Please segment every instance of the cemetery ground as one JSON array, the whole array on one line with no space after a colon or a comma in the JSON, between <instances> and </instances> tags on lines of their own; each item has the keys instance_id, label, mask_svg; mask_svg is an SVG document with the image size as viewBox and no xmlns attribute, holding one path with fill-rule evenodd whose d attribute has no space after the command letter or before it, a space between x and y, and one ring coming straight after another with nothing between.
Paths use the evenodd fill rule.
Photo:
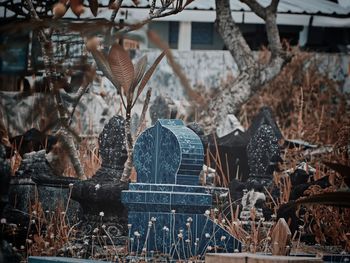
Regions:
<instances>
[{"instance_id":1,"label":"cemetery ground","mask_svg":"<svg viewBox=\"0 0 350 263\"><path fill-rule=\"evenodd\" d=\"M191 134L195 140L204 142L201 155L194 158L187 152L189 160L181 159L180 170L172 168L178 149L171 143L162 145L167 152L156 156L151 155L159 150L143 153L152 142L143 145L136 154L130 184L123 184L114 179L120 178L127 155L125 147L124 120L119 117L113 117L98 138L86 138L80 143L79 156L88 179L84 181L77 178L73 167L61 149L56 149L61 162L54 169L47 165L45 154L39 152L21 156L19 147L9 160L2 151L3 164L2 171L11 173L10 192L3 191L1 225L1 235L4 241L2 251L3 258L11 258L12 262L24 262L33 256L49 256L121 262L150 262L185 261L200 262L213 257L212 253L245 252L256 254L315 256L329 262L345 262L350 249L349 173L349 148L350 128L349 95L339 92L338 83L318 73L315 65L305 70L299 69L300 62L308 59L307 54L299 53L294 59L269 86L252 97L240 110L239 119L245 128L244 132L233 130L225 140L211 136L205 137L194 128L183 127L185 134ZM151 179L140 172L153 166L155 160L146 160L148 155L159 160L164 157L169 158L159 170L170 171L163 179ZM239 165L228 164L230 150L239 151L243 146L245 153L238 157ZM163 122L159 129L176 134L179 128ZM148 183L152 193L145 203L139 199ZM158 198L168 192L170 199L163 202ZM192 201L200 195L210 201ZM168 181L176 174L180 181ZM172 202L179 191L179 203ZM53 170L59 171L64 177L57 177ZM42 262L37 258L32 258L30 262ZM222 150L226 158L220 158ZM172 190L164 189L171 184ZM211 168L202 168L202 163ZM180 177L181 168L185 177ZM5 178L2 187L9 180ZM184 188L176 190L177 185ZM270 110L262 107L268 105Z\"/></svg>"}]
</instances>

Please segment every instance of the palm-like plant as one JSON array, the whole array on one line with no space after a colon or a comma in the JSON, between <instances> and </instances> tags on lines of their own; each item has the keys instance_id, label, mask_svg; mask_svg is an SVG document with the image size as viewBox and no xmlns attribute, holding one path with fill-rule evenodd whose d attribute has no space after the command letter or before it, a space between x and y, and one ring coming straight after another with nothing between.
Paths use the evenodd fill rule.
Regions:
<instances>
[{"instance_id":1,"label":"palm-like plant","mask_svg":"<svg viewBox=\"0 0 350 263\"><path fill-rule=\"evenodd\" d=\"M116 43L111 46L107 57L99 48L99 41L95 38L88 40L87 47L91 53L96 62L97 66L111 82L117 90L120 96L122 104L126 112L125 121L126 144L127 148L128 156L121 180L123 182L128 182L131 173L133 158L133 142L130 125L131 115L132 109L158 65L166 53L166 49L161 53L153 63L150 68L147 69L147 55L144 56L134 65L131 60L128 53L120 44ZM145 113L147 109L150 97L150 90L149 90L145 99L140 122L140 126L142 124Z\"/></svg>"}]
</instances>

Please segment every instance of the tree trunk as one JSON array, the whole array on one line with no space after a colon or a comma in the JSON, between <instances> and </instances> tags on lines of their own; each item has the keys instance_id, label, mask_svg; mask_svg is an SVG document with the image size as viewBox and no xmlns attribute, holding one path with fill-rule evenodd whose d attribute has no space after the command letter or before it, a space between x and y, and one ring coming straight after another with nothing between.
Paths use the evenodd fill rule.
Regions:
<instances>
[{"instance_id":1,"label":"tree trunk","mask_svg":"<svg viewBox=\"0 0 350 263\"><path fill-rule=\"evenodd\" d=\"M202 116L204 120L205 129L207 133L216 131L217 127L223 126L228 114L237 114L241 106L258 90L266 83L279 74L284 64L285 59L282 55L282 49L278 29L276 22L276 15L278 0L273 0L269 6L265 8L260 5L256 0L243 0L256 14L265 20L267 36L271 53L271 59L267 66L262 67L254 58L253 54L245 40L241 32L232 17L229 1L216 0L216 25L220 34L223 39L226 46L231 53L237 65L240 72L237 78L231 83L219 91L219 94L209 103L207 111L207 116Z\"/></svg>"}]
</instances>

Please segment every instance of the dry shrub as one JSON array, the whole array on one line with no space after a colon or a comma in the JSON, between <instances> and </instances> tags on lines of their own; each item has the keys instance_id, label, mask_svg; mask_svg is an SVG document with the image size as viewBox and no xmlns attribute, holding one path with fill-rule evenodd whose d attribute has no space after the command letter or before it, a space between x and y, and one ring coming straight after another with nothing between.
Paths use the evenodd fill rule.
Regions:
<instances>
[{"instance_id":1,"label":"dry shrub","mask_svg":"<svg viewBox=\"0 0 350 263\"><path fill-rule=\"evenodd\" d=\"M294 51L294 56L292 60L275 79L249 100L242 108L240 114L246 127L262 106L267 105L271 107L277 122L285 138L292 139L301 139L322 147L329 146L328 150L317 154L307 155L303 149L286 149L283 156L284 162L281 166L281 170L294 169L297 164L305 160L309 165L317 169L313 176L315 180L328 176L331 186L325 189L315 186L310 187L304 195L312 195L341 189L344 185L342 177L323 165L323 161L335 162L350 166L347 148L350 142L350 114L349 95L341 93L339 83L320 73L318 67L321 61L314 54ZM350 252L350 238L349 234L350 210L334 207L319 205L307 206L304 221L307 227L304 231L315 234L316 243L340 246ZM282 194L277 205L288 201L291 188L290 184L282 172L275 172L275 183L281 188ZM265 56L261 55L262 62Z\"/></svg>"},{"instance_id":2,"label":"dry shrub","mask_svg":"<svg viewBox=\"0 0 350 263\"><path fill-rule=\"evenodd\" d=\"M101 166L101 161L99 155L99 151L98 140L97 136L90 136L85 138L84 138L79 145L79 158L82 165L84 169L84 172L87 178L91 178ZM76 174L74 169L71 163L68 161L65 165L65 169L63 173L65 176L69 176L76 177ZM66 152L65 156L68 156Z\"/></svg>"},{"instance_id":3,"label":"dry shrub","mask_svg":"<svg viewBox=\"0 0 350 263\"><path fill-rule=\"evenodd\" d=\"M252 117L256 115L262 105L266 105L271 106L278 124L286 138L294 138L303 139L314 143L327 144L335 144L339 139L338 133L340 132L349 134L350 115L345 114L349 112L349 106L346 102L346 96L340 92L339 84L320 73L318 67L320 61L313 54L296 51L292 60L273 81L256 94L242 107L241 116L246 116L246 121L251 122Z\"/></svg>"}]
</instances>

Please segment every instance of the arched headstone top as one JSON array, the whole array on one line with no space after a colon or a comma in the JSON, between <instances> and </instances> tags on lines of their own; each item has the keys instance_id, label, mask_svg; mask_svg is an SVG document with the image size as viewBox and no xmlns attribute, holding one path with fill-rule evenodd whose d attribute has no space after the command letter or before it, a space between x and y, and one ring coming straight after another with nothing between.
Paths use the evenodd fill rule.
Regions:
<instances>
[{"instance_id":1,"label":"arched headstone top","mask_svg":"<svg viewBox=\"0 0 350 263\"><path fill-rule=\"evenodd\" d=\"M137 182L142 183L173 184L198 185L199 181L199 175L203 165L204 151L202 143L198 135L190 129L186 127L181 120L172 120L162 119L157 121L155 125L142 133L137 140L134 147L134 163L137 173Z\"/></svg>"}]
</instances>

